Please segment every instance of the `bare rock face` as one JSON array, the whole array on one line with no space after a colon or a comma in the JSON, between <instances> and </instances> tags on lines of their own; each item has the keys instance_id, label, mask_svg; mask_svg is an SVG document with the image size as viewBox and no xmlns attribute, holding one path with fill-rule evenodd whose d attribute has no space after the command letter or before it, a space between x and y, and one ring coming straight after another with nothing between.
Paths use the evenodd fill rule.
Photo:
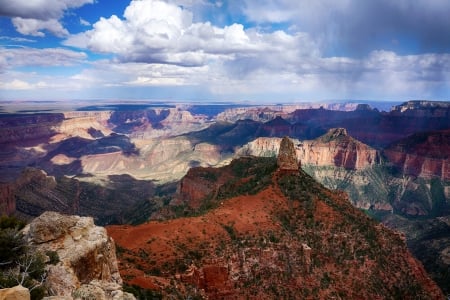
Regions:
<instances>
[{"instance_id":1,"label":"bare rock face","mask_svg":"<svg viewBox=\"0 0 450 300\"><path fill-rule=\"evenodd\" d=\"M68 216L53 212L45 212L29 224L24 231L29 242L37 247L37 251L44 253L55 251L58 255L60 261L55 265L49 266L47 283L49 292L55 296L67 297L71 296L75 297L79 294L86 296L90 291L94 291L95 300L100 298L95 297L99 293L103 295L101 299L120 299L124 295L122 291L122 281L118 269L114 242L107 234L105 228L96 226L91 217Z\"/></svg>"},{"instance_id":2,"label":"bare rock face","mask_svg":"<svg viewBox=\"0 0 450 300\"><path fill-rule=\"evenodd\" d=\"M277 162L279 169L283 170L294 171L298 171L299 169L299 162L298 164L295 148L293 143L288 137L284 137L281 141L278 155Z\"/></svg>"},{"instance_id":3,"label":"bare rock face","mask_svg":"<svg viewBox=\"0 0 450 300\"><path fill-rule=\"evenodd\" d=\"M345 128L334 128L329 130L326 134L312 141L304 141L300 147L298 156L303 162L307 162L309 164L320 166L330 166L343 167L346 169L360 170L375 165L379 160L379 155L377 151L369 146L354 139L350 136L349 136Z\"/></svg>"},{"instance_id":4,"label":"bare rock face","mask_svg":"<svg viewBox=\"0 0 450 300\"><path fill-rule=\"evenodd\" d=\"M406 175L410 175L428 179L438 177L446 181L450 181L450 129L438 131L422 133L418 133L410 136L397 142L384 150L383 153L392 164L399 170Z\"/></svg>"},{"instance_id":5,"label":"bare rock face","mask_svg":"<svg viewBox=\"0 0 450 300\"><path fill-rule=\"evenodd\" d=\"M10 214L14 213L16 209L15 192L15 188L14 184L8 183L3 183L5 184L0 184L0 214L10 215Z\"/></svg>"},{"instance_id":6,"label":"bare rock face","mask_svg":"<svg viewBox=\"0 0 450 300\"><path fill-rule=\"evenodd\" d=\"M361 170L376 165L380 160L380 155L378 151L348 135L346 129L342 128L334 128L329 130L326 134L316 139L300 141L294 139L297 159L304 165L342 167L348 170ZM280 142L280 138L274 138L260 137L249 143L243 147L238 151L238 155L273 156L278 152Z\"/></svg>"},{"instance_id":7,"label":"bare rock face","mask_svg":"<svg viewBox=\"0 0 450 300\"><path fill-rule=\"evenodd\" d=\"M30 293L28 289L20 285L10 288L0 289L0 299L3 300L29 300L30 298Z\"/></svg>"},{"instance_id":8,"label":"bare rock face","mask_svg":"<svg viewBox=\"0 0 450 300\"><path fill-rule=\"evenodd\" d=\"M41 170L35 169L36 168L26 167L22 172L20 177L14 182L0 184L0 214L6 214L8 215L16 212L18 206L16 201L18 197L17 196L18 192L24 189L24 186L29 185L47 187L45 188L51 189L55 187L56 183L55 178L51 176L47 176L47 173Z\"/></svg>"}]
</instances>

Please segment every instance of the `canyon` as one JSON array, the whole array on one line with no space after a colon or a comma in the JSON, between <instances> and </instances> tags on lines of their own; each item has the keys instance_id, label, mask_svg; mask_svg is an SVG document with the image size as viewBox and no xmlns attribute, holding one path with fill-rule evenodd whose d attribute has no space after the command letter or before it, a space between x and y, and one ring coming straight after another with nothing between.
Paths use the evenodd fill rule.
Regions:
<instances>
[{"instance_id":1,"label":"canyon","mask_svg":"<svg viewBox=\"0 0 450 300\"><path fill-rule=\"evenodd\" d=\"M348 195L347 201L388 226L404 232L410 248L445 292L450 292L445 274L450 262L444 257L450 248L446 219L449 215L450 183L449 163L450 143L450 105L446 102L411 101L395 106L389 111L380 111L365 104L351 103L347 104L250 106L216 105L101 105L80 107L69 111L36 113L2 114L0 118L0 212L31 220L47 210L92 217L99 225L132 223L136 224L155 219L163 220L206 211L221 204L216 201L202 201L207 196L214 198L220 186L232 180L232 171L219 174L234 160L257 156L263 159L277 156L282 136L290 136L294 142L294 148L302 170L331 190L345 191ZM433 245L432 257L423 253L424 245ZM441 233L433 238L433 229Z\"/></svg>"}]
</instances>

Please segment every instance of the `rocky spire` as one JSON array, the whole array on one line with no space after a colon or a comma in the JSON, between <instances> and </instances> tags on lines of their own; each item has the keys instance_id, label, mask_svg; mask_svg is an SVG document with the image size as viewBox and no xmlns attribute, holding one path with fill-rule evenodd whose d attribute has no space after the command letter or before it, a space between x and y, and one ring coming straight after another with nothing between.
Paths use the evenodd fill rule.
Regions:
<instances>
[{"instance_id":1,"label":"rocky spire","mask_svg":"<svg viewBox=\"0 0 450 300\"><path fill-rule=\"evenodd\" d=\"M297 158L295 149L294 144L289 137L284 137L281 142L277 160L277 162L279 169L284 170L298 171L299 169L299 164Z\"/></svg>"}]
</instances>

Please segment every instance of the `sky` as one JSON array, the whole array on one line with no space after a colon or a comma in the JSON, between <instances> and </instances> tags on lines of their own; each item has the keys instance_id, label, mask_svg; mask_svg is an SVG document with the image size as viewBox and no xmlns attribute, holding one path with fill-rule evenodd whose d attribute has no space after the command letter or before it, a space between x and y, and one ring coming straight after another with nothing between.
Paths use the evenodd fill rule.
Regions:
<instances>
[{"instance_id":1,"label":"sky","mask_svg":"<svg viewBox=\"0 0 450 300\"><path fill-rule=\"evenodd\" d=\"M216 0L0 0L0 100L148 99L178 101L244 101L267 103L345 99L404 101L412 99L450 100L450 0L444 0Z\"/></svg>"}]
</instances>

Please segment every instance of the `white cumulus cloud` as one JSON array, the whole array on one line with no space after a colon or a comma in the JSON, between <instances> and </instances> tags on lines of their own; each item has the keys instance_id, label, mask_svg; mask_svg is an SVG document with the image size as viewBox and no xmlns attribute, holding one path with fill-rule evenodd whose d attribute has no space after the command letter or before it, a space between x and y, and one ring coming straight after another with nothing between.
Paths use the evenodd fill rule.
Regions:
<instances>
[{"instance_id":1,"label":"white cumulus cloud","mask_svg":"<svg viewBox=\"0 0 450 300\"><path fill-rule=\"evenodd\" d=\"M25 35L37 36L41 37L45 36L44 29L59 37L64 37L69 34L60 21L66 11L75 8L77 8L89 3L94 3L94 0L25 0L27 1L20 0L16 1L4 0L0 0L0 16L4 16L11 17L13 24L18 32Z\"/></svg>"},{"instance_id":2,"label":"white cumulus cloud","mask_svg":"<svg viewBox=\"0 0 450 300\"><path fill-rule=\"evenodd\" d=\"M232 24L228 26L220 27L215 26L208 22L193 22L193 15L191 11L175 4L157 0L136 0L131 2L124 12L123 19L114 15L108 18L102 18L93 25L93 29L82 33L71 36L65 41L65 45L89 49L97 52L117 54L121 61L128 62L163 63L190 66L198 66L207 64L214 60L230 61L258 56L262 53L271 52L273 56L281 56L281 52L292 51L298 54L305 53L312 53L316 51L314 43L306 36L290 35L280 32L267 34L259 32L253 29L246 30L242 24Z\"/></svg>"},{"instance_id":3,"label":"white cumulus cloud","mask_svg":"<svg viewBox=\"0 0 450 300\"><path fill-rule=\"evenodd\" d=\"M27 19L19 17L12 18L12 22L18 32L24 35L28 35L40 37L46 36L43 30L47 30L55 35L59 37L63 37L69 34L67 30L60 24L58 20L54 19L45 20L31 19Z\"/></svg>"}]
</instances>

